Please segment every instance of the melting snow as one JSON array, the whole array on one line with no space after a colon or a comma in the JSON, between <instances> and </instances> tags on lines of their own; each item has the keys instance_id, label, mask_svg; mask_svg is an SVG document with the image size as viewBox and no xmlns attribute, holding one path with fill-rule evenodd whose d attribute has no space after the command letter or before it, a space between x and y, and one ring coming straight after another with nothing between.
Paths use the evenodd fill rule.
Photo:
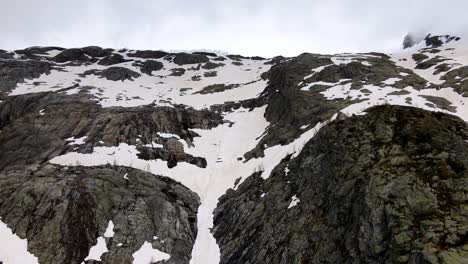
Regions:
<instances>
[{"instance_id":1,"label":"melting snow","mask_svg":"<svg viewBox=\"0 0 468 264\"><path fill-rule=\"evenodd\" d=\"M90 260L94 260L101 261L101 257L104 253L108 252L107 245L106 247L106 242L104 237L98 237L97 240L97 244L92 247L91 247L88 255L85 259L85 261Z\"/></svg>"},{"instance_id":2,"label":"melting snow","mask_svg":"<svg viewBox=\"0 0 468 264\"><path fill-rule=\"evenodd\" d=\"M105 232L103 236L97 238L97 244L92 247L91 247L88 255L85 259L85 261L88 260L94 260L101 261L101 255L109 251L107 247L105 238L109 238L114 236L114 225L112 221L109 221Z\"/></svg>"},{"instance_id":3,"label":"melting snow","mask_svg":"<svg viewBox=\"0 0 468 264\"><path fill-rule=\"evenodd\" d=\"M105 232L103 236L107 238L113 237L115 233L114 230L114 225L112 221L113 220L110 220L107 227Z\"/></svg>"},{"instance_id":4,"label":"melting snow","mask_svg":"<svg viewBox=\"0 0 468 264\"><path fill-rule=\"evenodd\" d=\"M288 209L289 209L296 206L300 201L296 196L295 194L292 198L292 199L288 207Z\"/></svg>"},{"instance_id":5,"label":"melting snow","mask_svg":"<svg viewBox=\"0 0 468 264\"><path fill-rule=\"evenodd\" d=\"M82 136L84 137L78 138L71 137L64 140L69 141L68 145L80 145L85 144L85 139L86 141L87 136Z\"/></svg>"},{"instance_id":6,"label":"melting snow","mask_svg":"<svg viewBox=\"0 0 468 264\"><path fill-rule=\"evenodd\" d=\"M145 264L154 263L160 261L166 260L170 258L170 255L168 254L153 248L151 244L151 243L145 241L141 248L131 255L134 257L133 264Z\"/></svg>"}]
</instances>

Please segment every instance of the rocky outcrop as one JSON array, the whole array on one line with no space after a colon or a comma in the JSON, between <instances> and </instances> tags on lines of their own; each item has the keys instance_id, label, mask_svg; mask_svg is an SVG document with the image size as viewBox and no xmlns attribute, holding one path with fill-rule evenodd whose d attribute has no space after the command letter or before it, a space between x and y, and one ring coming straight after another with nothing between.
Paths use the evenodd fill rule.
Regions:
<instances>
[{"instance_id":1,"label":"rocky outcrop","mask_svg":"<svg viewBox=\"0 0 468 264\"><path fill-rule=\"evenodd\" d=\"M146 59L157 59L162 58L167 55L168 55L168 53L163 51L143 50L139 50L128 54L129 57L134 57Z\"/></svg>"},{"instance_id":2,"label":"rocky outcrop","mask_svg":"<svg viewBox=\"0 0 468 264\"><path fill-rule=\"evenodd\" d=\"M88 75L96 75L102 78L113 81L119 81L132 80L141 76L141 74L124 67L120 67L112 66L114 67L110 67L103 70L98 70L94 69L86 71L79 76L84 77Z\"/></svg>"},{"instance_id":3,"label":"rocky outcrop","mask_svg":"<svg viewBox=\"0 0 468 264\"><path fill-rule=\"evenodd\" d=\"M118 54L112 54L112 55L102 58L98 63L99 65L108 66L125 62L129 61L131 60L126 60L122 55Z\"/></svg>"},{"instance_id":4,"label":"rocky outcrop","mask_svg":"<svg viewBox=\"0 0 468 264\"><path fill-rule=\"evenodd\" d=\"M166 263L174 264L189 263L192 248L197 232L197 222L196 215L199 202L198 196L180 184L170 179L149 174L139 170L113 166L93 167L61 167L48 164L39 166L31 166L17 170L9 170L0 173L0 214L3 220L19 237L28 239L28 250L38 257L40 263L78 264L83 262L91 247L96 244L98 236L103 236L109 221L113 221L115 236L106 239L107 252L101 256L102 263L132 263L132 255L147 241L155 248L172 256Z\"/></svg>"},{"instance_id":5,"label":"rocky outcrop","mask_svg":"<svg viewBox=\"0 0 468 264\"><path fill-rule=\"evenodd\" d=\"M98 60L95 58L110 56L114 49L104 49L100 47L94 46L88 46L90 47L78 48L73 48L64 50L55 56L53 59L56 62L61 63L73 61L86 62L94 62Z\"/></svg>"},{"instance_id":6,"label":"rocky outcrop","mask_svg":"<svg viewBox=\"0 0 468 264\"><path fill-rule=\"evenodd\" d=\"M213 233L221 249L221 263L418 263L464 263L468 255L468 209L467 205L468 167L468 125L458 118L446 114L429 112L415 108L391 106L381 106L370 109L366 115L337 120L324 127L304 148L298 157L291 160L287 158L277 166L267 181L255 174L250 177L235 190L230 190L220 200L216 210Z\"/></svg>"},{"instance_id":7,"label":"rocky outcrop","mask_svg":"<svg viewBox=\"0 0 468 264\"><path fill-rule=\"evenodd\" d=\"M174 134L190 144L195 136L199 136L190 128L199 128L208 129L224 122L220 115L207 110L199 111L182 107L156 107L150 106L130 108L113 107L109 108L102 108L86 94L67 96L54 93L38 93L12 97L0 105L0 148L2 152L0 156L0 169L10 166L24 166L30 164L39 164L47 161L56 156L72 151L87 153L92 152L94 147L105 146L116 146L121 143L136 145L140 151L141 158L149 160L157 158L168 161L168 167L174 167L179 162L187 162L202 167L206 166L205 158L197 157L184 153L183 144L176 138L167 138L159 136L157 132ZM66 138L81 138L86 136L85 142L80 145L69 145ZM152 142L163 145L164 149L148 147L144 147Z\"/></svg>"},{"instance_id":8,"label":"rocky outcrop","mask_svg":"<svg viewBox=\"0 0 468 264\"><path fill-rule=\"evenodd\" d=\"M52 66L50 63L42 61L28 60L29 61L13 60L0 60L0 99L3 97L14 88L15 88L18 83L22 82L26 79L30 79L37 78L42 74L47 74L51 72Z\"/></svg>"},{"instance_id":9,"label":"rocky outcrop","mask_svg":"<svg viewBox=\"0 0 468 264\"><path fill-rule=\"evenodd\" d=\"M161 70L163 68L163 64L161 62L152 60L146 60L143 62L139 62L132 64L135 66L139 66L141 72L146 74L148 75L152 75L152 72Z\"/></svg>"},{"instance_id":10,"label":"rocky outcrop","mask_svg":"<svg viewBox=\"0 0 468 264\"><path fill-rule=\"evenodd\" d=\"M193 64L205 63L209 62L209 58L205 55L186 53L175 53L177 54L172 54L164 58L167 60L169 60L178 65Z\"/></svg>"}]
</instances>

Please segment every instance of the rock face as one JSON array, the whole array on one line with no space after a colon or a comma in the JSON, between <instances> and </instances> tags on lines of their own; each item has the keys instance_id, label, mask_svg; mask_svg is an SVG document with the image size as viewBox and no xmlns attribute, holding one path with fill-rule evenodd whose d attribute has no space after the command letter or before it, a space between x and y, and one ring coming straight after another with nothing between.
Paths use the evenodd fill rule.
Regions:
<instances>
[{"instance_id":1,"label":"rock face","mask_svg":"<svg viewBox=\"0 0 468 264\"><path fill-rule=\"evenodd\" d=\"M123 143L134 145L140 150L141 157L145 159L160 159L169 161L169 166L174 167L179 162L186 162L203 167L206 163L202 157L195 157L185 153L182 144L174 138L163 138L157 132L171 133L190 143L197 135L189 128L200 128L207 129L215 126L223 122L222 117L208 111L196 111L192 109L178 108L156 108L151 106L134 108L101 108L86 95L65 96L53 93L43 93L19 96L8 102L0 105L0 129L2 133L0 140L0 147L2 154L0 161L0 169L10 166L22 166L41 163L47 161L56 156L72 151L78 151L84 153L92 152L94 147L105 146L113 146ZM72 145L65 139L86 137L85 142L78 146ZM153 143L161 144L165 148L154 148L147 145ZM21 134L17 131L28 131Z\"/></svg>"},{"instance_id":2,"label":"rock face","mask_svg":"<svg viewBox=\"0 0 468 264\"><path fill-rule=\"evenodd\" d=\"M445 114L428 112L412 108L389 106L380 106L369 110L367 114L333 122L322 129L304 148L300 155L288 163L286 159L274 170L271 177L266 181L254 174L235 190L230 190L221 198L215 213L215 227L213 232L221 249L221 263L462 263L468 255L468 212L466 195L468 183L468 125L462 120Z\"/></svg>"},{"instance_id":3,"label":"rock face","mask_svg":"<svg viewBox=\"0 0 468 264\"><path fill-rule=\"evenodd\" d=\"M149 174L139 170L113 166L88 168L84 167L73 167L69 168L50 165L31 166L18 170L10 170L0 173L0 213L2 220L8 224L17 235L28 239L28 249L43 263L80 264L88 255L89 249L96 244L96 239L104 234L109 221L113 221L115 236L106 239L107 252L101 256L102 263L132 263L132 253L140 249L144 242L148 242L172 256L166 263L189 263L193 243L197 234L196 221L196 214L199 203L198 196L180 184L170 179Z\"/></svg>"}]
</instances>

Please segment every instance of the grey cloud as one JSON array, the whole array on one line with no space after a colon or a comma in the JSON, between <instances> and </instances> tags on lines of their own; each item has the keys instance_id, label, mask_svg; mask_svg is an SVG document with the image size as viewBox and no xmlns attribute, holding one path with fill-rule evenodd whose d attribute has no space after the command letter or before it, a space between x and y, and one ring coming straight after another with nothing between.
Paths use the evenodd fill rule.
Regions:
<instances>
[{"instance_id":1,"label":"grey cloud","mask_svg":"<svg viewBox=\"0 0 468 264\"><path fill-rule=\"evenodd\" d=\"M465 13L468 7L468 2L464 0L395 0L391 1L369 0L329 0L325 1L297 0L282 1L278 0L245 0L225 1L203 0L198 1L186 0L173 1L165 0L126 1L122 0L88 0L76 1L42 0L0 0L2 11L0 18L0 48L13 49L36 45L55 45L67 47L94 45L119 48L123 47L143 49L214 49L249 55L275 56L280 54L287 55L296 55L305 51L318 53L355 52L374 50L388 51L400 48L403 37L407 32L425 30L429 32L454 34L468 37L468 19Z\"/></svg>"}]
</instances>

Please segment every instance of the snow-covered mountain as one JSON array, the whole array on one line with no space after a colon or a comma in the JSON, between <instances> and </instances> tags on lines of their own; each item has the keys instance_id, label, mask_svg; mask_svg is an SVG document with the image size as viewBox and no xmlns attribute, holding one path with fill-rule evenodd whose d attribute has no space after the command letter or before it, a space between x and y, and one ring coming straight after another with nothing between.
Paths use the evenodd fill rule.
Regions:
<instances>
[{"instance_id":1,"label":"snow-covered mountain","mask_svg":"<svg viewBox=\"0 0 468 264\"><path fill-rule=\"evenodd\" d=\"M184 263L201 264L234 263L464 263L468 258L468 63L468 43L458 37L429 35L423 40L405 39L405 48L394 54L372 53L326 55L305 53L295 57L262 58L206 52L169 52L144 50L117 50L94 47L67 49L56 47L33 47L22 50L0 52L0 263Z\"/></svg>"}]
</instances>

